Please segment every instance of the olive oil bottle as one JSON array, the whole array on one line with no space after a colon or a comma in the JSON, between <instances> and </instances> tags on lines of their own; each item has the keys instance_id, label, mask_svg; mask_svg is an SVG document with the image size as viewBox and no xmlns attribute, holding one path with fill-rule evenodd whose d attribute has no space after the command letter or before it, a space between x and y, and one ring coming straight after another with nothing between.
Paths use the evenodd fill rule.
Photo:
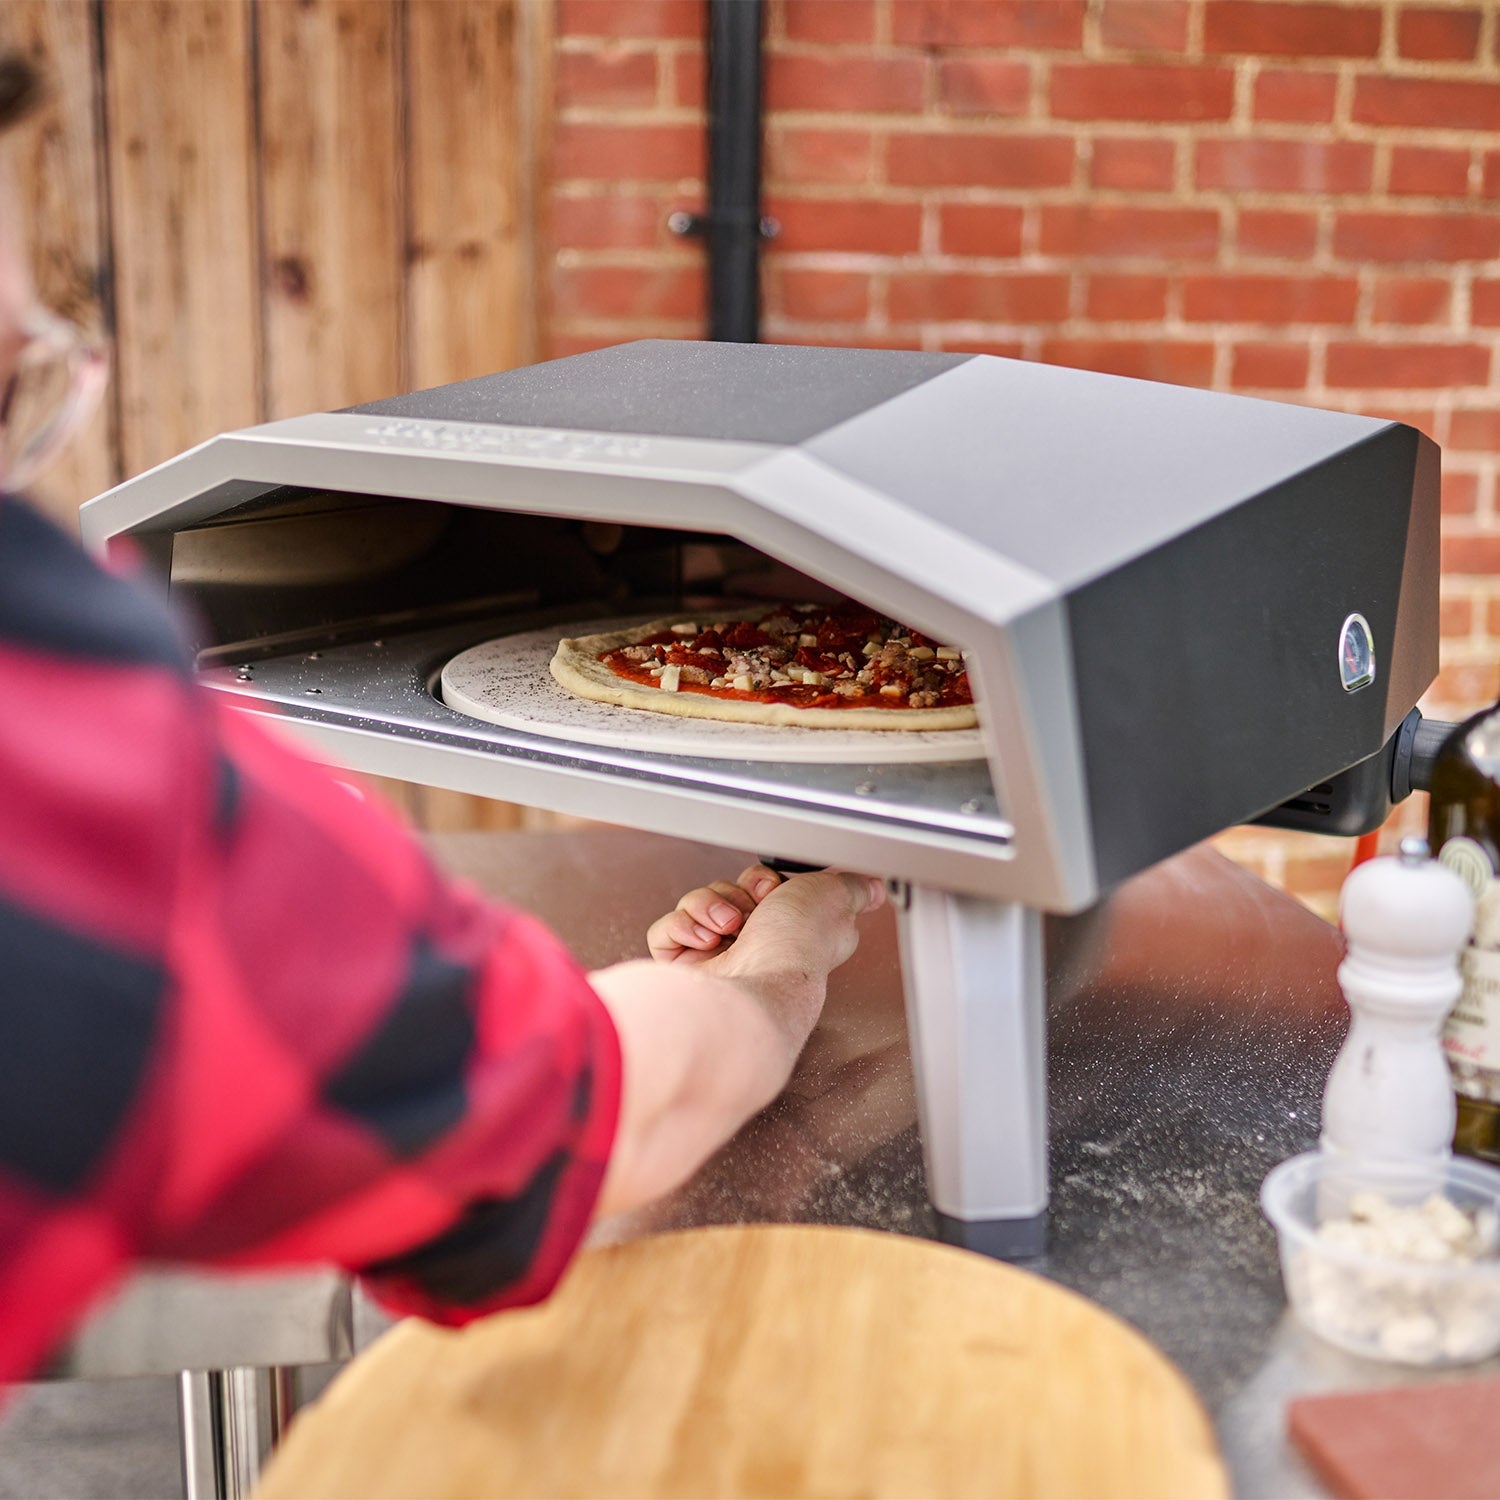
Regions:
<instances>
[{"instance_id":1,"label":"olive oil bottle","mask_svg":"<svg viewBox=\"0 0 1500 1500\"><path fill-rule=\"evenodd\" d=\"M1463 960L1464 991L1445 1024L1443 1042L1456 1095L1457 1120L1453 1149L1500 1165L1500 708L1497 704L1459 725L1443 746L1432 772L1429 841L1435 855L1463 878L1476 898L1475 928Z\"/></svg>"}]
</instances>

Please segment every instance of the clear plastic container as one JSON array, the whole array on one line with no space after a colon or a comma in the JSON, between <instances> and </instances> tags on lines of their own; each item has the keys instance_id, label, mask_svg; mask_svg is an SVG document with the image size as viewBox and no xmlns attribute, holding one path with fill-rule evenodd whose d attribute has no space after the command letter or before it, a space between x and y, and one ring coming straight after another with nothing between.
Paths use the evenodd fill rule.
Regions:
<instances>
[{"instance_id":1,"label":"clear plastic container","mask_svg":"<svg viewBox=\"0 0 1500 1500\"><path fill-rule=\"evenodd\" d=\"M1353 1170L1347 1162L1312 1151L1283 1162L1268 1175L1260 1192L1263 1209L1277 1232L1284 1283L1291 1306L1305 1324L1324 1339L1352 1353L1377 1360L1428 1367L1478 1362L1500 1351L1500 1257L1492 1248L1500 1215L1500 1170L1457 1157L1438 1169L1381 1169L1378 1174ZM1473 1260L1415 1259L1406 1254L1372 1254L1344 1243L1352 1200L1360 1192L1377 1193L1385 1204L1415 1212L1435 1193L1474 1222L1477 1235L1491 1244L1488 1252Z\"/></svg>"}]
</instances>

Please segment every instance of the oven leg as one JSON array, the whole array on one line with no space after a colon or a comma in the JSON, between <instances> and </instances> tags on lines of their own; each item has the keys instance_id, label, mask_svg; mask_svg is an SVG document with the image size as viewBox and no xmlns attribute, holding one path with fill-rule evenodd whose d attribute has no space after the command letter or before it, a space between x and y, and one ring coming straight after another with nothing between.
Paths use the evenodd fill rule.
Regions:
<instances>
[{"instance_id":1,"label":"oven leg","mask_svg":"<svg viewBox=\"0 0 1500 1500\"><path fill-rule=\"evenodd\" d=\"M1048 1172L1043 940L1041 915L1031 908L912 886L897 891L903 981L929 1192L943 1241L1011 1261L1038 1255L1045 1250Z\"/></svg>"}]
</instances>

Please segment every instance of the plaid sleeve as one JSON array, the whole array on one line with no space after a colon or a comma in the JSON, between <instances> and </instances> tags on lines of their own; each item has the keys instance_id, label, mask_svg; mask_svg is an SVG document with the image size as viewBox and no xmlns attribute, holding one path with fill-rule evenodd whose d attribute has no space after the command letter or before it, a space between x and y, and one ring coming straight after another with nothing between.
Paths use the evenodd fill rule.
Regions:
<instances>
[{"instance_id":1,"label":"plaid sleeve","mask_svg":"<svg viewBox=\"0 0 1500 1500\"><path fill-rule=\"evenodd\" d=\"M542 927L445 881L393 817L194 684L158 605L98 569L23 507L3 500L0 514L0 772L6 787L0 834L0 1379L25 1373L132 1259L242 1266L323 1260L366 1272L395 1306L447 1321L545 1296L570 1258L591 1215L612 1142L621 1085L617 1040L607 1014L578 967Z\"/></svg>"}]
</instances>

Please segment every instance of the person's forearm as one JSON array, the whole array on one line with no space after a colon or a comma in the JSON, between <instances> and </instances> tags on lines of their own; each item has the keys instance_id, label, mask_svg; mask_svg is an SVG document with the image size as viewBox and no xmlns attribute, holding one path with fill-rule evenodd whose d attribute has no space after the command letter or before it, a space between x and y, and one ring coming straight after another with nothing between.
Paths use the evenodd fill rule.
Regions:
<instances>
[{"instance_id":1,"label":"person's forearm","mask_svg":"<svg viewBox=\"0 0 1500 1500\"><path fill-rule=\"evenodd\" d=\"M681 967L640 961L594 972L589 979L614 1021L622 1053L623 1093L616 1137L597 1213L603 1215L625 1211L674 1190L784 1087L807 1035L799 1016L772 1012L746 985ZM815 1017L816 1002L799 1009Z\"/></svg>"}]
</instances>

